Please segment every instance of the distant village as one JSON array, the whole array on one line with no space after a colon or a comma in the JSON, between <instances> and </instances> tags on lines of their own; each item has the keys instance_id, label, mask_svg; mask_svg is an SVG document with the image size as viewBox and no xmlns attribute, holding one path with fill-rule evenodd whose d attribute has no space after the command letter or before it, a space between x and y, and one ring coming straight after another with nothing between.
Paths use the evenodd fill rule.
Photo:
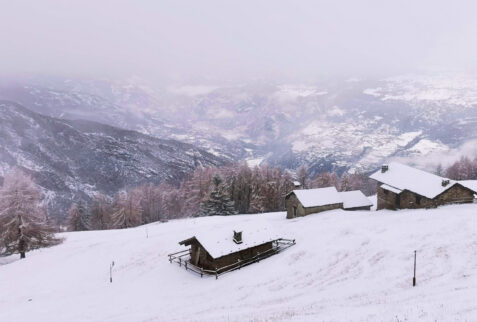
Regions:
<instances>
[{"instance_id":1,"label":"distant village","mask_svg":"<svg viewBox=\"0 0 477 322\"><path fill-rule=\"evenodd\" d=\"M211 274L217 277L223 274L253 263L280 252L296 243L295 239L286 239L276 235L264 224L261 229L259 223L253 231L234 231L222 232L221 236L195 235L178 243L189 248L169 255L169 262L175 262L189 270L200 275ZM472 203L476 201L477 195L477 180L452 180L399 163L393 162L383 166L369 177L377 183L376 210L387 209L393 210L425 208L433 208L450 204ZM303 189L301 181L294 181L295 189L287 194L285 198L286 218L297 220L302 217L336 209L342 209L348 211L370 211L375 204L359 190L339 191L334 186L311 189Z\"/></svg>"}]
</instances>

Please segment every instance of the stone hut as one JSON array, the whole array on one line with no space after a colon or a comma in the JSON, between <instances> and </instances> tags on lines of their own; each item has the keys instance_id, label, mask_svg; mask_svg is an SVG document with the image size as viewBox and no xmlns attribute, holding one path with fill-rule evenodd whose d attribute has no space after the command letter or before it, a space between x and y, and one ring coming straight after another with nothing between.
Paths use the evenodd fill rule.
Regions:
<instances>
[{"instance_id":1,"label":"stone hut","mask_svg":"<svg viewBox=\"0 0 477 322\"><path fill-rule=\"evenodd\" d=\"M220 231L216 231L205 234L200 234L179 242L179 245L190 246L190 263L202 269L216 271L230 265L236 264L240 261L246 261L260 254L273 253L274 249L274 244L279 238L268 228L249 228L242 231Z\"/></svg>"},{"instance_id":2,"label":"stone hut","mask_svg":"<svg viewBox=\"0 0 477 322\"><path fill-rule=\"evenodd\" d=\"M369 210L372 205L371 201L364 196L361 191L338 192L335 187L322 188L301 190L294 190L287 195L285 201L288 219L299 217L334 209L355 210Z\"/></svg>"},{"instance_id":3,"label":"stone hut","mask_svg":"<svg viewBox=\"0 0 477 322\"><path fill-rule=\"evenodd\" d=\"M469 203L473 202L475 190L459 182L445 178L408 166L398 163L391 163L388 165L383 165L380 169L369 177L376 180L378 184L377 193L377 209L401 209L434 208L444 204Z\"/></svg>"}]
</instances>

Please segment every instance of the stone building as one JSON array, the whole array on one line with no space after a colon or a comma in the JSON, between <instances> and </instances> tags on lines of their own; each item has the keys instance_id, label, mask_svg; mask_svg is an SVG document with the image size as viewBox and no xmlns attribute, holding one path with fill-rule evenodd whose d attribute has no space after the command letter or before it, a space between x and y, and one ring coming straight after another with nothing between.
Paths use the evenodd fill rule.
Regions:
<instances>
[{"instance_id":1,"label":"stone building","mask_svg":"<svg viewBox=\"0 0 477 322\"><path fill-rule=\"evenodd\" d=\"M383 165L380 170L369 176L378 182L377 195L377 209L404 209L427 208L434 208L444 204L463 203L469 203L473 202L475 190L457 181L450 180L421 170L398 163L391 163L388 165Z\"/></svg>"},{"instance_id":2,"label":"stone building","mask_svg":"<svg viewBox=\"0 0 477 322\"><path fill-rule=\"evenodd\" d=\"M335 209L354 210L369 210L372 205L371 201L364 196L361 191L338 192L335 187L322 188L301 190L294 190L287 195L285 201L288 219L305 216L307 215Z\"/></svg>"}]
</instances>

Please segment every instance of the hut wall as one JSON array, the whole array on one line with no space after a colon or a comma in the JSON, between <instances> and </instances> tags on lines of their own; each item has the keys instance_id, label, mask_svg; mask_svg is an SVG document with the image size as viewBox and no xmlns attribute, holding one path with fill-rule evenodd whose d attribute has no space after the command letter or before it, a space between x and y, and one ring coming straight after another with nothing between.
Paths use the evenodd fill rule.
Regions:
<instances>
[{"instance_id":1,"label":"hut wall","mask_svg":"<svg viewBox=\"0 0 477 322\"><path fill-rule=\"evenodd\" d=\"M378 186L377 191L377 210L384 209L389 209L393 210L397 209L398 198L399 196L395 193L392 192L388 190L386 190Z\"/></svg>"},{"instance_id":2,"label":"hut wall","mask_svg":"<svg viewBox=\"0 0 477 322\"><path fill-rule=\"evenodd\" d=\"M359 207L347 208L343 209L347 211L352 211L367 210L367 211L371 210L371 206L364 206L363 207Z\"/></svg>"},{"instance_id":3,"label":"hut wall","mask_svg":"<svg viewBox=\"0 0 477 322\"><path fill-rule=\"evenodd\" d=\"M395 209L400 208L405 209L434 208L444 204L461 203L473 203L473 192L459 184L457 184L452 187L433 199L430 199L407 190L404 190L399 196L394 193L378 187L378 204L377 209Z\"/></svg>"},{"instance_id":4,"label":"hut wall","mask_svg":"<svg viewBox=\"0 0 477 322\"><path fill-rule=\"evenodd\" d=\"M198 242L191 245L191 263L195 265L204 269L213 270L221 268L238 262L238 260L246 260L256 256L259 252L262 253L273 248L273 242L266 243L237 252L226 255L216 259L214 259ZM196 257L199 260L195 261Z\"/></svg>"},{"instance_id":5,"label":"hut wall","mask_svg":"<svg viewBox=\"0 0 477 322\"><path fill-rule=\"evenodd\" d=\"M440 195L436 198L438 205L454 203L473 203L474 196L474 192L467 188L459 184L455 184L455 185Z\"/></svg>"},{"instance_id":6,"label":"hut wall","mask_svg":"<svg viewBox=\"0 0 477 322\"><path fill-rule=\"evenodd\" d=\"M223 267L237 263L240 258L241 261L249 259L255 256L259 253L263 253L273 248L273 242L270 242L243 250L242 251L223 256L214 260L213 261L211 269L215 269L215 268L219 269Z\"/></svg>"},{"instance_id":7,"label":"hut wall","mask_svg":"<svg viewBox=\"0 0 477 322\"><path fill-rule=\"evenodd\" d=\"M340 209L343 207L343 203L338 203L336 204L326 205L322 206L305 208L305 215L307 215L321 212L329 210Z\"/></svg>"},{"instance_id":8,"label":"hut wall","mask_svg":"<svg viewBox=\"0 0 477 322\"><path fill-rule=\"evenodd\" d=\"M291 219L294 218L294 207L298 208L297 209L297 217L300 217L329 210L338 209L343 208L343 203L334 204L315 207L311 207L305 208L298 199L294 193L292 193L287 197L285 202L287 213L287 219Z\"/></svg>"},{"instance_id":9,"label":"hut wall","mask_svg":"<svg viewBox=\"0 0 477 322\"><path fill-rule=\"evenodd\" d=\"M306 216L305 209L300 202L294 193L293 193L286 197L285 204L287 212L287 219L295 218L294 217L294 207L298 208L297 209L297 217Z\"/></svg>"}]
</instances>

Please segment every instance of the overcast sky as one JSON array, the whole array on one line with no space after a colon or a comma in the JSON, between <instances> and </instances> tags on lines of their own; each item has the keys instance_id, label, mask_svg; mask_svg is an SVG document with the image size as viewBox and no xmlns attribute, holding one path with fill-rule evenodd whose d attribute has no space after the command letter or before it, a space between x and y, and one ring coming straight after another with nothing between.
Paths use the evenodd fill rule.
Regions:
<instances>
[{"instance_id":1,"label":"overcast sky","mask_svg":"<svg viewBox=\"0 0 477 322\"><path fill-rule=\"evenodd\" d=\"M243 80L261 78L292 79L307 79L328 76L361 77L415 72L425 70L455 70L477 72L477 1L402 0L388 1L383 0L281 1L242 0L238 1L215 0L165 1L80 0L76 1L56 0L0 0L0 72L9 74L38 73L100 77L124 77L135 75L151 79L178 80L202 79L223 80Z\"/></svg>"}]
</instances>

